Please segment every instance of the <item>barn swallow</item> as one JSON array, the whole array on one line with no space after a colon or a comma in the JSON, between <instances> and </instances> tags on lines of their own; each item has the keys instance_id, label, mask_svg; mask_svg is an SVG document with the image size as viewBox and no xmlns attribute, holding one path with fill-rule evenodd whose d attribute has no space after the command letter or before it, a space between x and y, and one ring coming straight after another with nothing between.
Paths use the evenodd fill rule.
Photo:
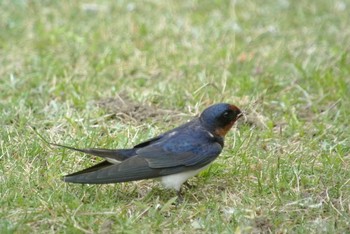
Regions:
<instances>
[{"instance_id":1,"label":"barn swallow","mask_svg":"<svg viewBox=\"0 0 350 234\"><path fill-rule=\"evenodd\" d=\"M63 181L72 183L89 184L102 184L123 182L155 178L159 178L165 188L175 189L181 198L180 190L183 183L210 165L218 156L221 152L224 146L224 137L231 128L237 119L241 117L242 113L238 107L225 103L219 103L206 108L198 117L176 128L136 145L132 148L126 149L101 149L95 148L81 149L55 144L53 145L70 149L92 155L98 156L106 160L91 167L75 173L64 176Z\"/></svg>"}]
</instances>

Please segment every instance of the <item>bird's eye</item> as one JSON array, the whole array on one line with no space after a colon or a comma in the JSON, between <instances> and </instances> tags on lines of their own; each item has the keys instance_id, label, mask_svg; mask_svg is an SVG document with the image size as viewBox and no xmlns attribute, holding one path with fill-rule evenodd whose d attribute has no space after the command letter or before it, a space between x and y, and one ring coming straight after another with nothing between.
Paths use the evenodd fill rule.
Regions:
<instances>
[{"instance_id":1,"label":"bird's eye","mask_svg":"<svg viewBox=\"0 0 350 234\"><path fill-rule=\"evenodd\" d=\"M227 118L229 118L230 114L229 111L225 111L222 115L222 117Z\"/></svg>"}]
</instances>

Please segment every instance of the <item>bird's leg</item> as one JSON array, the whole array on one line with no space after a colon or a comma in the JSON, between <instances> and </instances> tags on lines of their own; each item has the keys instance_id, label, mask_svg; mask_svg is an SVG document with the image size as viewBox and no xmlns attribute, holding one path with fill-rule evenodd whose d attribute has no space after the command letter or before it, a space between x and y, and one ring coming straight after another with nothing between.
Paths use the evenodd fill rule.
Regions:
<instances>
[{"instance_id":1,"label":"bird's leg","mask_svg":"<svg viewBox=\"0 0 350 234\"><path fill-rule=\"evenodd\" d=\"M181 190L181 187L177 192L177 198L178 196L177 201L177 205L181 204L184 200Z\"/></svg>"}]
</instances>

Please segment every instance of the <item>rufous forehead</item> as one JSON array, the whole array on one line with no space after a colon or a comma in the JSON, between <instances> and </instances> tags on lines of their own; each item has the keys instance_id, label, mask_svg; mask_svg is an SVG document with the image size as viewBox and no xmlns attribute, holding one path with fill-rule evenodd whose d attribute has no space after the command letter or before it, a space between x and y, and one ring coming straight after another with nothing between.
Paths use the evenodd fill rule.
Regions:
<instances>
[{"instance_id":1,"label":"rufous forehead","mask_svg":"<svg viewBox=\"0 0 350 234\"><path fill-rule=\"evenodd\" d=\"M239 108L237 106L233 105L229 105L229 109L234 110L232 111L237 111L241 112Z\"/></svg>"}]
</instances>

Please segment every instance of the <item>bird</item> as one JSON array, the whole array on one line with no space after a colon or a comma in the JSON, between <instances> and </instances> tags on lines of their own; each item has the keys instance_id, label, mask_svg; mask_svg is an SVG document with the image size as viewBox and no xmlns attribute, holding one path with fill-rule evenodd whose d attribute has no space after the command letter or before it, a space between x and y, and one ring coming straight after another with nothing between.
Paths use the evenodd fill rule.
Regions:
<instances>
[{"instance_id":1,"label":"bird","mask_svg":"<svg viewBox=\"0 0 350 234\"><path fill-rule=\"evenodd\" d=\"M165 188L176 190L178 197L181 198L181 187L186 181L208 167L221 153L224 146L224 137L234 124L243 114L237 106L227 103L218 103L208 107L197 117L186 123L166 132L136 145L132 148L124 149L112 149L90 148L83 149L52 143L52 145L100 157L105 160L95 165L77 172L62 177L63 182L85 184L103 184L116 183L148 179L159 179Z\"/></svg>"}]
</instances>

